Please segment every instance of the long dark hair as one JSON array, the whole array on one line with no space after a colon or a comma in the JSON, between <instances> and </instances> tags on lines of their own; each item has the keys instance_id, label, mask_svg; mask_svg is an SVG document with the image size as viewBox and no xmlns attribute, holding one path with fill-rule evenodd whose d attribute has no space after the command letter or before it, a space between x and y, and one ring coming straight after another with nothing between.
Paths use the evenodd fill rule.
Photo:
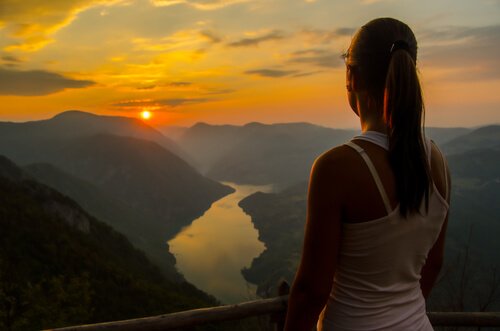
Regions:
<instances>
[{"instance_id":1,"label":"long dark hair","mask_svg":"<svg viewBox=\"0 0 500 331\"><path fill-rule=\"evenodd\" d=\"M412 30L403 22L390 18L380 18L371 21L362 27L357 33L349 50L348 55L358 68L357 72L361 77L370 96L370 101L378 105L383 105L383 117L386 124L389 138L389 159L396 178L396 185L400 206L400 214L405 217L420 210L422 199L425 198L425 207L427 212L432 179L426 157L423 134L423 123L425 112L421 88L416 67L417 53L417 42Z\"/></svg>"}]
</instances>

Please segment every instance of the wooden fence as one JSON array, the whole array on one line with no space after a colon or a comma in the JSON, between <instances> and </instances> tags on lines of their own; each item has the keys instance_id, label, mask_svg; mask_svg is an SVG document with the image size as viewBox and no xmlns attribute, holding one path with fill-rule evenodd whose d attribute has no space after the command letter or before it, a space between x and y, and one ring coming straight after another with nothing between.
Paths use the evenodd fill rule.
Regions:
<instances>
[{"instance_id":1,"label":"wooden fence","mask_svg":"<svg viewBox=\"0 0 500 331\"><path fill-rule=\"evenodd\" d=\"M286 309L287 296L276 297L276 298L253 301L232 305L192 310L150 317L119 321L86 325L76 326L54 329L58 331L99 331L106 330L135 331L141 330L154 331L179 329L213 323L234 320L263 315L283 315ZM431 322L434 326L453 326L500 327L500 312L430 312L428 315ZM276 330L282 330L282 324L277 317L275 318Z\"/></svg>"},{"instance_id":2,"label":"wooden fence","mask_svg":"<svg viewBox=\"0 0 500 331\"><path fill-rule=\"evenodd\" d=\"M271 315L271 321L276 331L283 331L289 289L288 284L282 283L279 288L279 296L274 298L251 301L237 304L191 310L156 316L127 320L52 329L54 331L112 331L116 330L125 331L162 331L186 328L207 324L241 319L265 315ZM500 312L429 312L428 316L433 326L463 326L486 327L500 327Z\"/></svg>"}]
</instances>

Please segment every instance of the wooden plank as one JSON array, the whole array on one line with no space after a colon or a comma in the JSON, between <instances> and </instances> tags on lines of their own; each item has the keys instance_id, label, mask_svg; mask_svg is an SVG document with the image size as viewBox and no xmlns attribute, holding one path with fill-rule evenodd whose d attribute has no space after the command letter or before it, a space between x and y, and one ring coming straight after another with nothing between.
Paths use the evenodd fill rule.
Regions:
<instances>
[{"instance_id":1,"label":"wooden plank","mask_svg":"<svg viewBox=\"0 0 500 331\"><path fill-rule=\"evenodd\" d=\"M288 296L283 296L274 298L251 301L238 304L215 307L191 310L175 313L149 317L119 321L52 329L50 330L59 331L91 331L114 330L127 331L146 330L151 331L170 330L216 322L228 321L286 311L286 307Z\"/></svg>"},{"instance_id":2,"label":"wooden plank","mask_svg":"<svg viewBox=\"0 0 500 331\"><path fill-rule=\"evenodd\" d=\"M198 309L174 313L142 318L86 325L74 326L56 329L50 329L54 331L91 331L114 330L127 331L146 330L151 331L170 330L196 326L211 323L243 319L245 318L263 315L275 314L281 315L286 313L288 294L275 298L258 300L231 305ZM500 312L429 312L427 314L433 326L465 326L500 327ZM282 327L282 323L279 323L278 328Z\"/></svg>"}]
</instances>

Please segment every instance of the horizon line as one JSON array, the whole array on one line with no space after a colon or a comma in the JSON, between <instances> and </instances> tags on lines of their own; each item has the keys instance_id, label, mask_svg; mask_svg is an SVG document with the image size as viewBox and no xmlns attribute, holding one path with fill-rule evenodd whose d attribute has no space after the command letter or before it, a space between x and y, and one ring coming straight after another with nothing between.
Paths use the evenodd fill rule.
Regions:
<instances>
[{"instance_id":1,"label":"horizon line","mask_svg":"<svg viewBox=\"0 0 500 331\"><path fill-rule=\"evenodd\" d=\"M202 121L194 122L191 126L175 125L176 124L168 125L155 125L149 121L145 121L135 116L100 114L89 111L74 109L68 109L60 112L50 117L44 118L32 119L24 121L5 121L0 118L0 123L10 123L21 124L25 123L46 121L51 120L65 113L78 113L100 117L117 118L126 118L140 121L156 129L172 127L189 129L197 125L202 124L213 126L233 126L240 127L247 126L252 124L271 125L296 124L307 124L331 129L352 130L361 130L361 127L335 127L320 123L314 122L301 121L279 122L250 121L243 124L227 123L213 123ZM430 126L424 125L424 128L467 129L476 129L487 126L495 126L500 125L500 122L492 122L471 126Z\"/></svg>"}]
</instances>

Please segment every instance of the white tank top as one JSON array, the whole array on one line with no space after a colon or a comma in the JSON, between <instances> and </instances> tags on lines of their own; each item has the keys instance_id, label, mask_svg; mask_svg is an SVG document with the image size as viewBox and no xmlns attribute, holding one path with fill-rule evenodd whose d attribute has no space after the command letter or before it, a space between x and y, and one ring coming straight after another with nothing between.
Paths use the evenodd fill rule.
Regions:
<instances>
[{"instance_id":1,"label":"white tank top","mask_svg":"<svg viewBox=\"0 0 500 331\"><path fill-rule=\"evenodd\" d=\"M368 156L362 148L350 141L347 145L358 151L366 163L377 186L387 211L387 215L370 221L355 223L343 223L339 257L330 297L319 318L317 325L318 331L405 330L433 330L425 312L425 301L422 295L419 282L421 270L431 249L438 237L449 207L445 197L441 196L435 185L429 197L429 210L425 213L425 202L421 204L420 212L403 219L399 213L399 205L392 211L387 195L376 170ZM381 133L375 134L365 133L355 139L364 139L388 149L388 142ZM430 165L431 141L427 139L425 147Z\"/></svg>"}]
</instances>

